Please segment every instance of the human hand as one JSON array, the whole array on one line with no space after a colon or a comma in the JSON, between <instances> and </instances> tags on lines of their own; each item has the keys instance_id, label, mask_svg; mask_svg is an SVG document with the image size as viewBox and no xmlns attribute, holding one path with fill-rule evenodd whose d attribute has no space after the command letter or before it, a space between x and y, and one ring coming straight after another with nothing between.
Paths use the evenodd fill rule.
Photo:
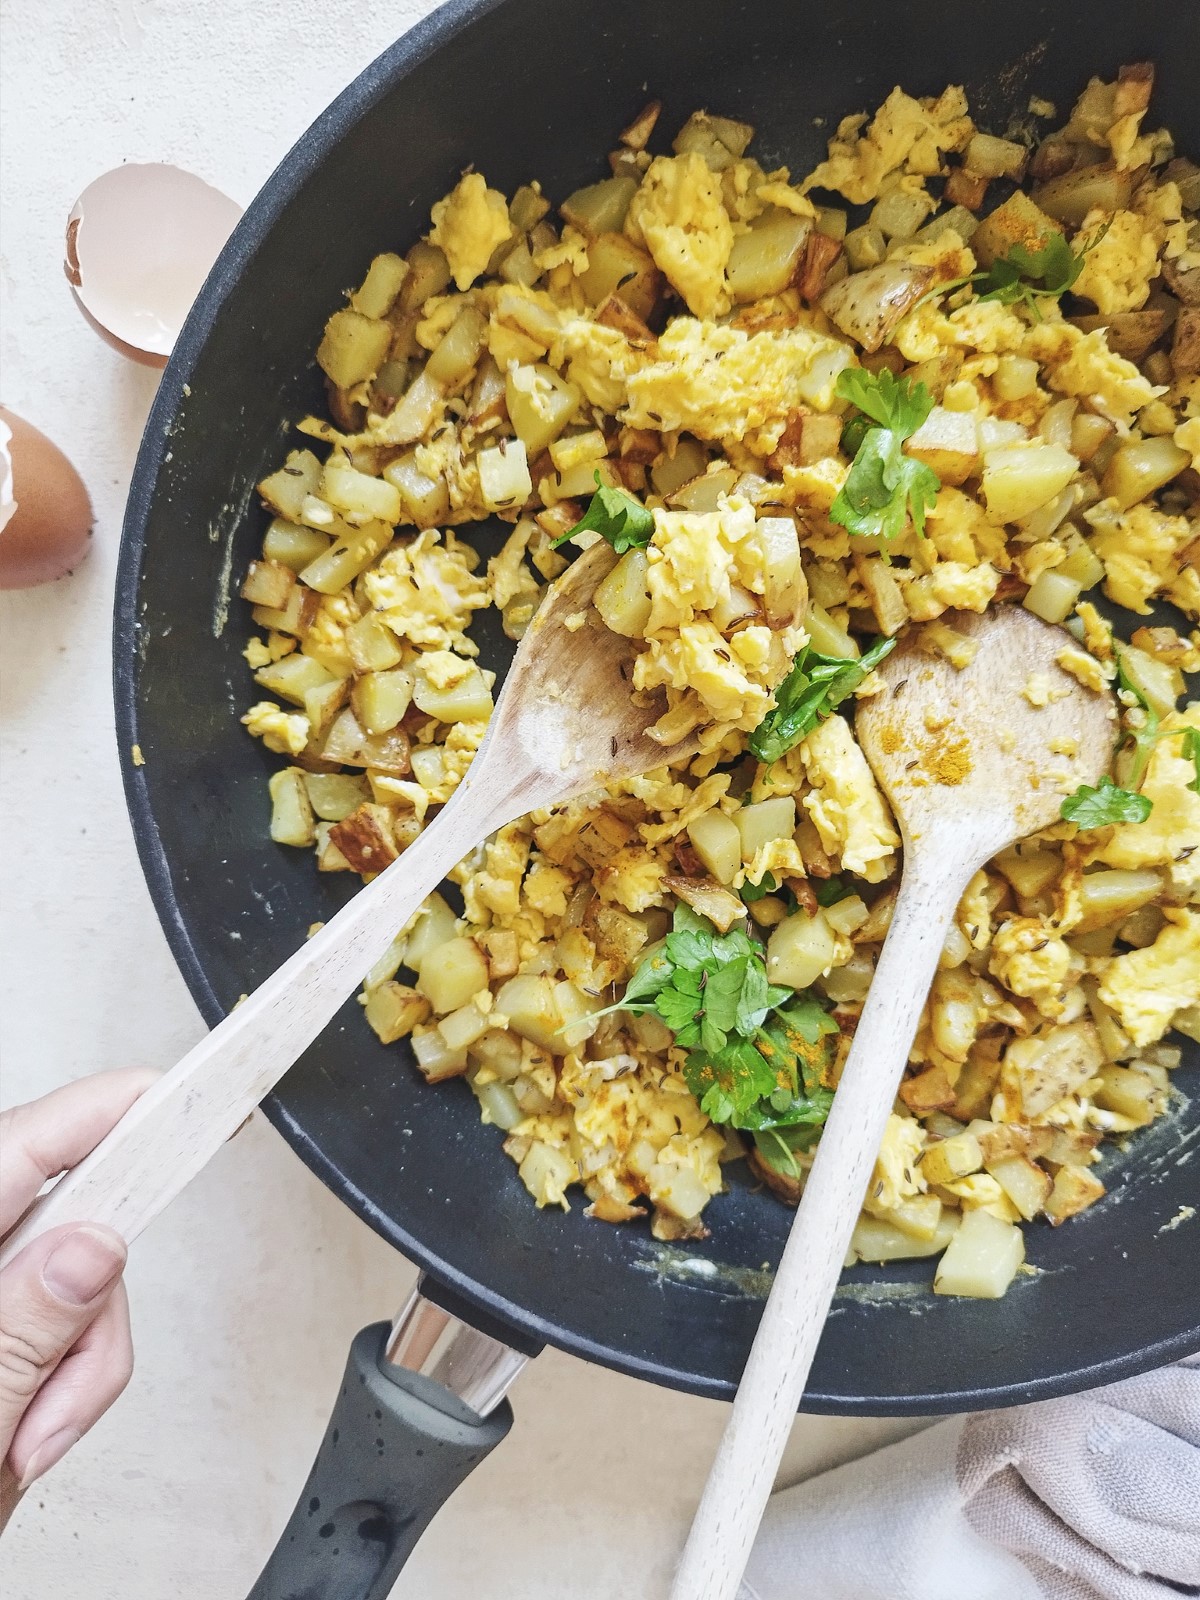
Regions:
<instances>
[{"instance_id":1,"label":"human hand","mask_svg":"<svg viewBox=\"0 0 1200 1600\"><path fill-rule=\"evenodd\" d=\"M4 1527L23 1491L62 1457L121 1394L133 1369L126 1293L120 1280L126 1260L126 1243L109 1227L66 1223L36 1238L0 1273L0 1530ZM47 1180L77 1165L103 1138L158 1075L151 1071L134 1069L91 1076L0 1114L0 1237L12 1230Z\"/></svg>"}]
</instances>

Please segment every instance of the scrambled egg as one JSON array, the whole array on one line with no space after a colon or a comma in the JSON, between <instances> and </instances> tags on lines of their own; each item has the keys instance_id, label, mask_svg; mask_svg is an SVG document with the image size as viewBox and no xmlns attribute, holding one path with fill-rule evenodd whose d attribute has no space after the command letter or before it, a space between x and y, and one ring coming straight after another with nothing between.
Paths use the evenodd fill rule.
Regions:
<instances>
[{"instance_id":1,"label":"scrambled egg","mask_svg":"<svg viewBox=\"0 0 1200 1600\"><path fill-rule=\"evenodd\" d=\"M624 153L621 177L581 190L559 220L535 185L509 200L471 171L433 208L421 266L439 290L418 307L401 299L396 257L381 257L355 320L326 330L332 417L299 424L342 474L301 450L260 486L271 513L246 660L264 694L241 719L286 764L271 780L273 838L315 851L321 871L376 870L410 845L462 782L485 735L494 674L479 667L478 615L493 608L510 639L520 639L545 589L595 530L562 547L600 477L652 511L650 542L624 556L619 629L633 641L633 694L661 696L663 745L693 733L701 753L509 824L453 870L462 912L433 895L365 983L364 1011L381 1040L407 1038L428 1080L465 1075L537 1205L571 1205L582 1188L591 1217L616 1224L647 1217L657 1238L698 1238L739 1136L711 1124L686 1084L684 1052L656 1012L632 1017L614 1004L682 899L768 940L781 928L806 942L812 993L838 1029L821 1081L835 1088L892 913L902 841L855 733L853 696L769 765L747 746L803 646L841 656L915 626L922 649L965 667L974 653L952 614L1057 593L1074 633L1056 658L1087 689L1110 692L1120 647L1090 590L1141 616L1164 599L1200 618L1199 510L1200 377L1168 340L1134 362L1053 295L1007 305L976 292L975 214L942 198L933 176L972 191L965 155L976 131L961 88L920 100L896 88L874 115L847 117L808 177L762 170L735 124L701 117L668 156ZM1194 670L1200 640L1157 627L1138 639L1161 720L1141 784L1148 817L1084 830L1065 820L977 871L951 924L853 1246L866 1259L940 1248L965 1212L982 1209L1010 1229L1039 1205L1056 1224L1104 1194L1091 1169L1099 1133L1128 1132L1161 1112L1180 1052L1168 1035L1200 1006L1200 798L1185 730L1200 731L1200 705L1167 711L1177 672ZM1084 261L1073 292L1105 319L1159 305L1200 256L1163 136L1142 134L1144 74L1091 84L1057 138L1104 188L1108 160L1136 177L1065 235ZM921 538L909 521L886 549L830 519L853 471L840 375L858 367L924 381L935 404L924 449L942 483ZM829 319L808 274L823 262L833 282L848 271L874 320ZM876 257L933 284L892 313L863 271ZM812 1150L775 1164L755 1149L756 1173L793 1202ZM863 222L812 202L812 189L878 208ZM746 302L746 241L760 243L761 298ZM1004 468L1024 481L989 514L992 478ZM1143 713L1126 698L1118 780ZM1027 698L1049 704L1056 686L1031 673ZM1160 474L1140 495L1123 461Z\"/></svg>"},{"instance_id":2,"label":"scrambled egg","mask_svg":"<svg viewBox=\"0 0 1200 1600\"><path fill-rule=\"evenodd\" d=\"M474 172L464 175L452 192L433 207L430 241L444 251L454 282L460 291L468 289L484 272L497 247L512 237L513 232L504 195L489 188L481 174Z\"/></svg>"},{"instance_id":3,"label":"scrambled egg","mask_svg":"<svg viewBox=\"0 0 1200 1600\"><path fill-rule=\"evenodd\" d=\"M629 208L625 230L635 242L643 243L662 272L696 317L713 317L729 309L724 274L733 242L733 228L723 202L720 181L700 155L690 152L673 158L659 157L652 161Z\"/></svg>"}]
</instances>

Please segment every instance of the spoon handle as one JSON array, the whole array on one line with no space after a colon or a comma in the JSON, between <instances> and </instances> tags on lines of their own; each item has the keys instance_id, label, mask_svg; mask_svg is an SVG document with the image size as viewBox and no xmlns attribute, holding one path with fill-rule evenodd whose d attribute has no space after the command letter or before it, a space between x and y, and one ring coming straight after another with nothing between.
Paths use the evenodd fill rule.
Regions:
<instances>
[{"instance_id":1,"label":"spoon handle","mask_svg":"<svg viewBox=\"0 0 1200 1600\"><path fill-rule=\"evenodd\" d=\"M35 1202L0 1250L0 1265L5 1264L35 1236L63 1223L87 1221L109 1225L131 1242L203 1168L326 1025L426 897L474 844L523 810L509 774L493 773L489 783L481 751L475 767L433 824L399 858L352 899L136 1102L112 1131L88 1157Z\"/></svg>"},{"instance_id":2,"label":"spoon handle","mask_svg":"<svg viewBox=\"0 0 1200 1600\"><path fill-rule=\"evenodd\" d=\"M957 902L976 863L933 851L907 854L906 870L883 949L787 1243L671 1591L672 1600L734 1600L797 1411L911 1045Z\"/></svg>"}]
</instances>

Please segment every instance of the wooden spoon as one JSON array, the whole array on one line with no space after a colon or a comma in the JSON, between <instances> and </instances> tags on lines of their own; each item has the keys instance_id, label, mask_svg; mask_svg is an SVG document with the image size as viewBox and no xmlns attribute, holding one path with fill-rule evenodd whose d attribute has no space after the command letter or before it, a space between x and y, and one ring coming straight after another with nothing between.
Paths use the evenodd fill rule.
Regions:
<instances>
[{"instance_id":1,"label":"wooden spoon","mask_svg":"<svg viewBox=\"0 0 1200 1600\"><path fill-rule=\"evenodd\" d=\"M1057 821L1063 796L1109 769L1117 711L1111 693L1092 693L1058 667L1056 656L1071 639L1023 610L1009 605L982 616L948 613L947 620L976 646L973 661L963 669L921 653L913 639L901 644L879 668L884 690L858 704L856 735L891 803L904 842L904 871L891 923L834 1100L715 1461L690 1532L672 1590L672 1600L733 1600L798 1407L919 1021L956 906L974 871L1009 844Z\"/></svg>"},{"instance_id":2,"label":"wooden spoon","mask_svg":"<svg viewBox=\"0 0 1200 1600\"><path fill-rule=\"evenodd\" d=\"M694 753L694 740L665 748L646 732L663 710L662 700L635 703L631 683L634 644L604 628L592 611L587 625L572 631L564 622L587 608L597 585L616 561L610 546L600 542L575 560L549 590L514 658L484 741L458 790L430 827L144 1095L89 1157L38 1200L4 1244L0 1264L7 1262L37 1234L59 1224L86 1220L107 1224L130 1241L195 1177L330 1020L430 892L473 847L497 829L534 809L562 803L617 778L634 776Z\"/></svg>"}]
</instances>

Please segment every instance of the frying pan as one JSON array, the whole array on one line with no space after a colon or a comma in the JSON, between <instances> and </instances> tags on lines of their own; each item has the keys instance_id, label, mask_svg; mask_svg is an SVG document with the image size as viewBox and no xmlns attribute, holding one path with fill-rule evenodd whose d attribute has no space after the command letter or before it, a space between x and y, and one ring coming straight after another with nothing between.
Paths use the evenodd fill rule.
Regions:
<instances>
[{"instance_id":1,"label":"frying pan","mask_svg":"<svg viewBox=\"0 0 1200 1600\"><path fill-rule=\"evenodd\" d=\"M1200 7L1188 0L1009 0L994 10L937 1L786 0L456 0L410 32L366 70L301 139L247 211L198 300L162 380L133 477L119 574L115 626L115 690L121 751L140 745L146 765L125 764L127 796L144 868L171 947L206 1021L215 1023L353 890L349 879L317 876L310 856L268 842L265 782L272 763L236 722L252 691L240 652L249 628L235 588L262 535L253 482L281 458L293 419L322 403L312 356L326 316L380 248L405 249L426 227L430 206L470 162L506 192L536 176L554 199L601 174L613 135L653 93L666 103L661 126L671 131L698 105L754 122L760 161L807 170L842 114L876 106L896 82L917 95L965 82L976 119L999 132L1034 92L1066 109L1089 77L1146 58L1159 66L1152 118L1173 128L1183 150L1200 151ZM479 1335L476 1350L534 1352L544 1341L635 1376L712 1397L732 1395L790 1219L738 1166L706 1215L711 1238L679 1248L585 1218L582 1210L537 1212L465 1084L423 1085L404 1046L381 1046L351 1002L266 1103L266 1114L307 1164L362 1218L426 1271L426 1293ZM1196 1168L1185 1160L1200 1138L1200 1113L1179 1097L1174 1112L1103 1169L1109 1197L1062 1229L1030 1228L1031 1275L997 1303L932 1297L927 1263L854 1270L835 1302L804 1407L839 1414L920 1414L996 1406L1069 1392L1156 1366L1200 1347L1200 1303L1193 1228L1166 1226L1197 1194ZM401 1341L422 1347L404 1384L380 1357L381 1329L359 1337L339 1404L361 1412L362 1449L331 1433L278 1563L263 1576L257 1595L382 1596L434 1506L508 1426L502 1387L449 1399L428 1374L450 1370L430 1354L459 1324L427 1307L413 1312ZM496 632L484 640L484 659L502 666L504 642ZM471 534L486 553L501 534L485 525Z\"/></svg>"}]
</instances>

